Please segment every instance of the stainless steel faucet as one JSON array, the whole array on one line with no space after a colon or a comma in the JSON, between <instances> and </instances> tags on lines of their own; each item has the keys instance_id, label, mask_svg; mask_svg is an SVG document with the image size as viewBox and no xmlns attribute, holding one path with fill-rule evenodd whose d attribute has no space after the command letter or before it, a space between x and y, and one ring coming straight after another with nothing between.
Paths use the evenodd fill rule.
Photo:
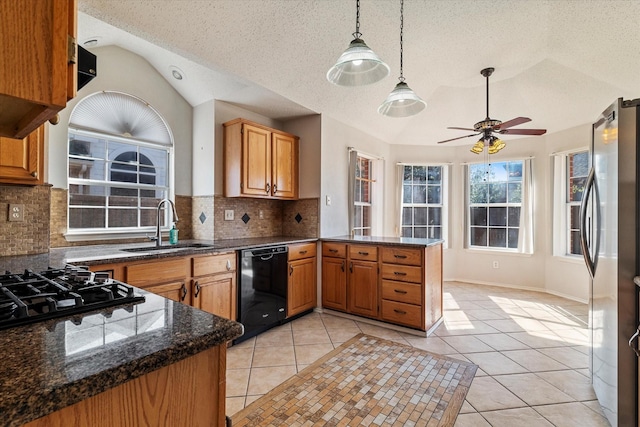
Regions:
<instances>
[{"instance_id":1,"label":"stainless steel faucet","mask_svg":"<svg viewBox=\"0 0 640 427\"><path fill-rule=\"evenodd\" d=\"M151 238L151 239L156 241L156 247L160 247L162 244L162 237L160 228L161 218L161 208L164 203L168 202L172 208L173 222L178 222L179 220L175 207L174 203L169 199L165 198L160 201L157 207L157 215L156 232L156 236Z\"/></svg>"}]
</instances>

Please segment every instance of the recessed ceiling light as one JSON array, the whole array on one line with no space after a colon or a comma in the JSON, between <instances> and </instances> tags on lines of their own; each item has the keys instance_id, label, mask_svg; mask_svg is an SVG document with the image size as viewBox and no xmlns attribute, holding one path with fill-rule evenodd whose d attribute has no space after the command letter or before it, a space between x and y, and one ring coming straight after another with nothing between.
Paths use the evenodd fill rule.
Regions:
<instances>
[{"instance_id":1,"label":"recessed ceiling light","mask_svg":"<svg viewBox=\"0 0 640 427\"><path fill-rule=\"evenodd\" d=\"M177 80L182 80L186 77L183 71L177 67L175 66L170 66L169 68L173 77Z\"/></svg>"}]
</instances>

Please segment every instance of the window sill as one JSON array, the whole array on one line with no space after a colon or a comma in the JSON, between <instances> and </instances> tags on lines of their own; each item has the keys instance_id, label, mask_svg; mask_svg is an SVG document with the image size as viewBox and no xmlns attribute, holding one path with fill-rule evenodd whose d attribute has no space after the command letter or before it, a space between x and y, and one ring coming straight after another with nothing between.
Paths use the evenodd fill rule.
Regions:
<instances>
[{"instance_id":1,"label":"window sill","mask_svg":"<svg viewBox=\"0 0 640 427\"><path fill-rule=\"evenodd\" d=\"M478 254L483 254L500 255L522 257L531 257L534 253L525 253L514 251L505 250L497 249L483 249L469 248L465 248L464 251L466 252Z\"/></svg>"},{"instance_id":2,"label":"window sill","mask_svg":"<svg viewBox=\"0 0 640 427\"><path fill-rule=\"evenodd\" d=\"M155 235L155 230L150 231L148 230L132 230L128 231L115 231L111 232L97 231L86 231L65 233L64 236L67 241L72 242L93 241L114 240L118 240L142 238L148 239ZM168 237L168 228L160 230L164 233L166 232Z\"/></svg>"}]
</instances>

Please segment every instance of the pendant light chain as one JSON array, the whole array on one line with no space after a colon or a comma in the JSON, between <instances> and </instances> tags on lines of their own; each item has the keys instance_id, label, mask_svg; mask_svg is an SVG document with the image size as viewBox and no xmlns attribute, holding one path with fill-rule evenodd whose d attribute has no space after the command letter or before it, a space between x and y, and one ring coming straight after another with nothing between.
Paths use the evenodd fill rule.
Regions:
<instances>
[{"instance_id":1,"label":"pendant light chain","mask_svg":"<svg viewBox=\"0 0 640 427\"><path fill-rule=\"evenodd\" d=\"M400 10L401 14L400 21L401 25L400 26L400 75L399 80L400 82L404 82L403 71L403 0L401 0L401 6Z\"/></svg>"},{"instance_id":2,"label":"pendant light chain","mask_svg":"<svg viewBox=\"0 0 640 427\"><path fill-rule=\"evenodd\" d=\"M356 3L357 10L356 13L356 29L355 33L351 34L355 37L353 38L359 39L362 35L359 30L360 26L360 0L357 0Z\"/></svg>"}]
</instances>

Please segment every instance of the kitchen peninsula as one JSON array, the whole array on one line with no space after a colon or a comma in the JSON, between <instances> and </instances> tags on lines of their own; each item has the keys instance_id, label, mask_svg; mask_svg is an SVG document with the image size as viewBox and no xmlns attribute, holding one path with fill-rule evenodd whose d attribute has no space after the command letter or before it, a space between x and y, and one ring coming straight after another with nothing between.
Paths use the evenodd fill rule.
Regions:
<instances>
[{"instance_id":1,"label":"kitchen peninsula","mask_svg":"<svg viewBox=\"0 0 640 427\"><path fill-rule=\"evenodd\" d=\"M442 240L434 239L357 236L340 236L322 239L322 307L338 314L354 315L408 328L427 335L438 326L442 319L443 307Z\"/></svg>"},{"instance_id":2,"label":"kitchen peninsula","mask_svg":"<svg viewBox=\"0 0 640 427\"><path fill-rule=\"evenodd\" d=\"M121 426L166 425L223 426L225 421L226 343L242 334L243 325L136 288L135 293L143 296L145 300L0 330L0 356L3 362L0 368L0 400L1 426L55 427L70 426ZM32 256L5 257L0 259L0 268L15 267L22 261L40 267L47 254Z\"/></svg>"}]
</instances>

